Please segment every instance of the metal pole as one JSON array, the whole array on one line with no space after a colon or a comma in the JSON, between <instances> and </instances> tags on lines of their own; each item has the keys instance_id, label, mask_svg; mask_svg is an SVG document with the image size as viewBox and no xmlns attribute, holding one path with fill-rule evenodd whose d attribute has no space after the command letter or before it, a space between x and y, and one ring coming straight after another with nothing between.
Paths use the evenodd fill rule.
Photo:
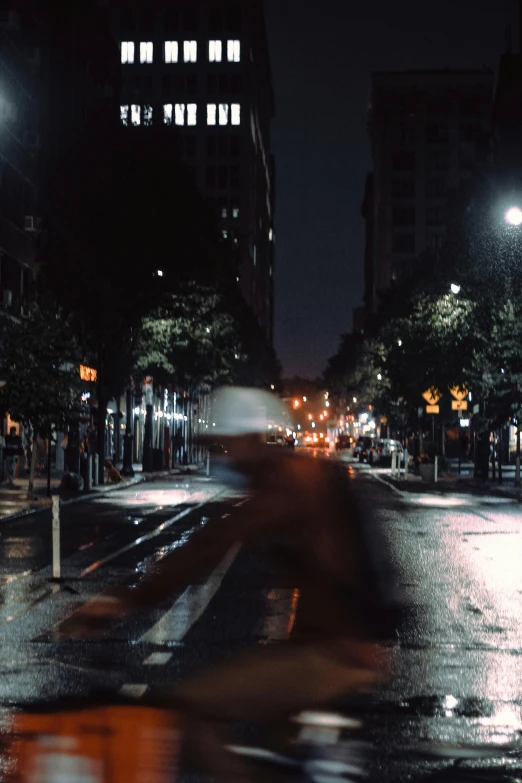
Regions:
<instances>
[{"instance_id":1,"label":"metal pole","mask_svg":"<svg viewBox=\"0 0 522 783\"><path fill-rule=\"evenodd\" d=\"M208 449L207 453L207 457L206 464L207 462L206 469L206 474L208 478L210 475L210 452Z\"/></svg>"},{"instance_id":2,"label":"metal pole","mask_svg":"<svg viewBox=\"0 0 522 783\"><path fill-rule=\"evenodd\" d=\"M52 497L52 569L53 579L59 580L61 576L60 559L60 513L59 508L60 498L56 495Z\"/></svg>"},{"instance_id":3,"label":"metal pole","mask_svg":"<svg viewBox=\"0 0 522 783\"><path fill-rule=\"evenodd\" d=\"M520 487L520 421L517 415L517 450L516 455L517 453L515 464L515 487Z\"/></svg>"}]
</instances>

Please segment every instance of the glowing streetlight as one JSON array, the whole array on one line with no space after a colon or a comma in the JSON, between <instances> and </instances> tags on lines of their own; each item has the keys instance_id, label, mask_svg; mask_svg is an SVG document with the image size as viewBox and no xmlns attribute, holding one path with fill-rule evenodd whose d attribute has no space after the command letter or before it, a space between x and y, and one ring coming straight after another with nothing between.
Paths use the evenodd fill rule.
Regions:
<instances>
[{"instance_id":1,"label":"glowing streetlight","mask_svg":"<svg viewBox=\"0 0 522 783\"><path fill-rule=\"evenodd\" d=\"M397 343L400 348L402 345L402 340L400 339L398 339Z\"/></svg>"},{"instance_id":2,"label":"glowing streetlight","mask_svg":"<svg viewBox=\"0 0 522 783\"><path fill-rule=\"evenodd\" d=\"M307 397L305 396L303 396L303 402L307 402Z\"/></svg>"},{"instance_id":3,"label":"glowing streetlight","mask_svg":"<svg viewBox=\"0 0 522 783\"><path fill-rule=\"evenodd\" d=\"M460 285L453 283L451 283L450 288L452 293L456 295L460 292L461 288Z\"/></svg>"},{"instance_id":4,"label":"glowing streetlight","mask_svg":"<svg viewBox=\"0 0 522 783\"><path fill-rule=\"evenodd\" d=\"M508 224L515 226L519 226L522 222L522 210L518 207L513 206L506 212L505 219Z\"/></svg>"},{"instance_id":5,"label":"glowing streetlight","mask_svg":"<svg viewBox=\"0 0 522 783\"><path fill-rule=\"evenodd\" d=\"M294 407L295 408L297 409L300 405L300 401L297 399L295 399L293 403Z\"/></svg>"}]
</instances>

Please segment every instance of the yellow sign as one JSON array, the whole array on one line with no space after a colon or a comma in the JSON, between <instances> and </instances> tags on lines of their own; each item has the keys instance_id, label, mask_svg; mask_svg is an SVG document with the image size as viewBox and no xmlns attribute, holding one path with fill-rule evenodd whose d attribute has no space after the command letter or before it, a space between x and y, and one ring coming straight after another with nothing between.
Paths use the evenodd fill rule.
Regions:
<instances>
[{"instance_id":1,"label":"yellow sign","mask_svg":"<svg viewBox=\"0 0 522 783\"><path fill-rule=\"evenodd\" d=\"M468 391L465 387L461 387L455 386L449 388L450 392L455 399L460 402L460 401L464 400L467 395L468 395Z\"/></svg>"},{"instance_id":2,"label":"yellow sign","mask_svg":"<svg viewBox=\"0 0 522 783\"><path fill-rule=\"evenodd\" d=\"M438 414L440 413L440 409L438 405L427 405L426 408L426 413L431 414Z\"/></svg>"},{"instance_id":3,"label":"yellow sign","mask_svg":"<svg viewBox=\"0 0 522 783\"><path fill-rule=\"evenodd\" d=\"M468 402L464 400L453 400L452 403L452 410L462 411L463 410L467 410L468 408Z\"/></svg>"},{"instance_id":4,"label":"yellow sign","mask_svg":"<svg viewBox=\"0 0 522 783\"><path fill-rule=\"evenodd\" d=\"M96 382L97 378L97 370L88 366L80 365L79 370L81 380L89 382Z\"/></svg>"},{"instance_id":5,"label":"yellow sign","mask_svg":"<svg viewBox=\"0 0 522 783\"><path fill-rule=\"evenodd\" d=\"M429 389L422 394L422 397L425 399L429 406L434 406L438 403L442 396L441 392L437 389L433 388Z\"/></svg>"}]
</instances>

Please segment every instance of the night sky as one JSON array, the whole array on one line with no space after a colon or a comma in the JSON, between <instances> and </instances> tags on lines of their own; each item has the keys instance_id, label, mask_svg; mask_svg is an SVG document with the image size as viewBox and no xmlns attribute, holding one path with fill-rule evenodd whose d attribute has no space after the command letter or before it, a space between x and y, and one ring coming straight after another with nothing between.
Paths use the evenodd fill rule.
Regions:
<instances>
[{"instance_id":1,"label":"night sky","mask_svg":"<svg viewBox=\"0 0 522 783\"><path fill-rule=\"evenodd\" d=\"M323 371L328 357L336 351L339 335L352 329L352 307L362 305L363 283L364 225L360 213L365 175L371 169L370 148L366 130L366 109L372 71L412 68L475 67L496 67L505 46L505 26L512 22L514 47L518 46L517 0L439 0L435 4L413 0L370 0L265 0L276 104L276 118L273 125L273 146L277 169L276 214L275 343L285 376L298 374L312 379Z\"/></svg>"}]
</instances>

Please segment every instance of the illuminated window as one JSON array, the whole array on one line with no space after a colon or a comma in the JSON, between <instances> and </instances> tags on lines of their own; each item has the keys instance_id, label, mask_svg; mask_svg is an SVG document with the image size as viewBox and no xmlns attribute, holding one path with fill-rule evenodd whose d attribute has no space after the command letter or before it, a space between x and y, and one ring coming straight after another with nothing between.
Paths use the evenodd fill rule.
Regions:
<instances>
[{"instance_id":1,"label":"illuminated window","mask_svg":"<svg viewBox=\"0 0 522 783\"><path fill-rule=\"evenodd\" d=\"M173 105L171 104L166 104L163 106L164 116L164 123L169 125L172 124L173 110Z\"/></svg>"},{"instance_id":2,"label":"illuminated window","mask_svg":"<svg viewBox=\"0 0 522 783\"><path fill-rule=\"evenodd\" d=\"M164 51L165 63L177 63L179 54L177 41L165 41L165 47Z\"/></svg>"},{"instance_id":3,"label":"illuminated window","mask_svg":"<svg viewBox=\"0 0 522 783\"><path fill-rule=\"evenodd\" d=\"M219 125L228 125L229 109L229 104L219 103Z\"/></svg>"},{"instance_id":4,"label":"illuminated window","mask_svg":"<svg viewBox=\"0 0 522 783\"><path fill-rule=\"evenodd\" d=\"M234 125L240 125L240 104L231 104L231 124Z\"/></svg>"},{"instance_id":5,"label":"illuminated window","mask_svg":"<svg viewBox=\"0 0 522 783\"><path fill-rule=\"evenodd\" d=\"M127 105L121 105L120 108L120 116L121 122L124 126L129 124L129 106Z\"/></svg>"},{"instance_id":6,"label":"illuminated window","mask_svg":"<svg viewBox=\"0 0 522 783\"><path fill-rule=\"evenodd\" d=\"M225 239L229 238L228 237L228 231L226 230L222 230L222 237Z\"/></svg>"},{"instance_id":7,"label":"illuminated window","mask_svg":"<svg viewBox=\"0 0 522 783\"><path fill-rule=\"evenodd\" d=\"M136 126L141 124L141 105L132 104L131 107L131 125Z\"/></svg>"},{"instance_id":8,"label":"illuminated window","mask_svg":"<svg viewBox=\"0 0 522 783\"><path fill-rule=\"evenodd\" d=\"M209 43L209 62L222 62L222 42L219 40L210 40Z\"/></svg>"},{"instance_id":9,"label":"illuminated window","mask_svg":"<svg viewBox=\"0 0 522 783\"><path fill-rule=\"evenodd\" d=\"M152 125L152 106L148 105L144 105L142 113L142 124L146 126Z\"/></svg>"},{"instance_id":10,"label":"illuminated window","mask_svg":"<svg viewBox=\"0 0 522 783\"><path fill-rule=\"evenodd\" d=\"M207 104L207 125L216 125L217 115L217 108L216 104Z\"/></svg>"},{"instance_id":11,"label":"illuminated window","mask_svg":"<svg viewBox=\"0 0 522 783\"><path fill-rule=\"evenodd\" d=\"M197 104L187 104L187 125L191 126L195 126L197 122Z\"/></svg>"},{"instance_id":12,"label":"illuminated window","mask_svg":"<svg viewBox=\"0 0 522 783\"><path fill-rule=\"evenodd\" d=\"M227 219L228 217L228 210L227 206L222 206L221 211L221 218L223 219Z\"/></svg>"},{"instance_id":13,"label":"illuminated window","mask_svg":"<svg viewBox=\"0 0 522 783\"><path fill-rule=\"evenodd\" d=\"M140 42L140 61L143 65L143 63L153 63L153 42Z\"/></svg>"},{"instance_id":14,"label":"illuminated window","mask_svg":"<svg viewBox=\"0 0 522 783\"><path fill-rule=\"evenodd\" d=\"M134 63L135 50L135 46L134 42L121 42L121 60L122 64L130 64Z\"/></svg>"},{"instance_id":15,"label":"illuminated window","mask_svg":"<svg viewBox=\"0 0 522 783\"><path fill-rule=\"evenodd\" d=\"M175 104L174 111L175 123L177 126L181 126L185 124L185 104L181 103L179 104Z\"/></svg>"},{"instance_id":16,"label":"illuminated window","mask_svg":"<svg viewBox=\"0 0 522 783\"><path fill-rule=\"evenodd\" d=\"M195 63L197 60L197 41L184 41L184 62L191 62Z\"/></svg>"},{"instance_id":17,"label":"illuminated window","mask_svg":"<svg viewBox=\"0 0 522 783\"><path fill-rule=\"evenodd\" d=\"M232 209L232 218L237 219L239 218L239 209L237 206L233 206Z\"/></svg>"},{"instance_id":18,"label":"illuminated window","mask_svg":"<svg viewBox=\"0 0 522 783\"><path fill-rule=\"evenodd\" d=\"M227 58L229 62L240 62L240 40L228 40L227 45Z\"/></svg>"}]
</instances>

